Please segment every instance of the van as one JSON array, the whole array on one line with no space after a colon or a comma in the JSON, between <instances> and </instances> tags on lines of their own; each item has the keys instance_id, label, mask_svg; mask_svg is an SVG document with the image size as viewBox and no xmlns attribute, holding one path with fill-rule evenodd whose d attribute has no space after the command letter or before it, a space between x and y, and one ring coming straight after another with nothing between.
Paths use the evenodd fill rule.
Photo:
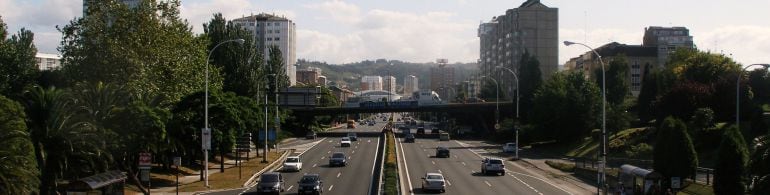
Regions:
<instances>
[{"instance_id":1,"label":"van","mask_svg":"<svg viewBox=\"0 0 770 195\"><path fill-rule=\"evenodd\" d=\"M442 141L449 141L450 139L449 134L447 133L440 133L439 136L439 140Z\"/></svg>"}]
</instances>

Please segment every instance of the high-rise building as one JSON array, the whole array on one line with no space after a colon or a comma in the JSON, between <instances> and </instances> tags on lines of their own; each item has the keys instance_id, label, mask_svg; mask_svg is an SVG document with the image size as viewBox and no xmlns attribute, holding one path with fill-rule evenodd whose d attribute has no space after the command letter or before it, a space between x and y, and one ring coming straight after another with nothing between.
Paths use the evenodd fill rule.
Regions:
<instances>
[{"instance_id":1,"label":"high-rise building","mask_svg":"<svg viewBox=\"0 0 770 195\"><path fill-rule=\"evenodd\" d=\"M61 55L55 54L37 53L35 57L36 63L39 70L48 70L55 69L61 66Z\"/></svg>"},{"instance_id":2,"label":"high-rise building","mask_svg":"<svg viewBox=\"0 0 770 195\"><path fill-rule=\"evenodd\" d=\"M656 47L657 51L658 61L657 65L661 67L664 66L668 58L668 54L679 48L694 48L693 37L689 35L689 30L684 27L667 27L651 26L645 29L642 46L647 46Z\"/></svg>"},{"instance_id":3,"label":"high-rise building","mask_svg":"<svg viewBox=\"0 0 770 195\"><path fill-rule=\"evenodd\" d=\"M320 69L311 67L303 70L298 70L296 74L297 76L297 81L298 83L314 85L319 83L319 79L322 75Z\"/></svg>"},{"instance_id":4,"label":"high-rise building","mask_svg":"<svg viewBox=\"0 0 770 195\"><path fill-rule=\"evenodd\" d=\"M643 74L646 68L652 67L654 65L658 62L657 49L655 46L632 45L621 44L616 42L613 42L594 49L601 56L605 66L622 55L628 63L628 70L627 79L631 95L638 96L641 89ZM593 77L595 70L601 69L601 65L596 58L596 56L592 51L588 51L585 53L572 59L566 63L573 70L581 70L586 73L585 77Z\"/></svg>"},{"instance_id":5,"label":"high-rise building","mask_svg":"<svg viewBox=\"0 0 770 195\"><path fill-rule=\"evenodd\" d=\"M412 75L409 75L404 78L404 89L403 96L409 98L407 97L412 97L413 92L415 92L419 90L418 79L416 76Z\"/></svg>"},{"instance_id":6,"label":"high-rise building","mask_svg":"<svg viewBox=\"0 0 770 195\"><path fill-rule=\"evenodd\" d=\"M290 81L290 85L295 85L297 81L296 74L296 68L295 66L297 62L296 55L296 38L295 23L291 20L284 17L276 16L271 14L261 13L262 14L248 16L232 20L233 23L241 25L245 29L251 31L254 37L255 44L263 54L265 60L269 60L269 46L276 45L282 53L286 73Z\"/></svg>"},{"instance_id":7,"label":"high-rise building","mask_svg":"<svg viewBox=\"0 0 770 195\"><path fill-rule=\"evenodd\" d=\"M361 82L361 91L370 90L383 90L383 78L379 76L363 76Z\"/></svg>"},{"instance_id":8,"label":"high-rise building","mask_svg":"<svg viewBox=\"0 0 770 195\"><path fill-rule=\"evenodd\" d=\"M383 90L388 91L392 93L395 93L396 91L396 78L392 76L386 76L384 77L383 78Z\"/></svg>"},{"instance_id":9,"label":"high-rise building","mask_svg":"<svg viewBox=\"0 0 770 195\"><path fill-rule=\"evenodd\" d=\"M456 96L456 91L457 92L454 88L455 83L454 82L454 67L447 67L446 64L441 64L437 66L430 69L430 86L431 90L436 91L442 99L449 100Z\"/></svg>"},{"instance_id":10,"label":"high-rise building","mask_svg":"<svg viewBox=\"0 0 770 195\"><path fill-rule=\"evenodd\" d=\"M480 24L478 30L478 36L480 39L480 53L479 62L482 75L495 77L503 84L500 71L494 67L501 66L509 68L513 70L518 70L520 58L526 52L534 56L540 63L540 69L544 79L549 77L558 70L558 8L552 8L543 4L538 0L528 0L516 8L507 10L505 14L494 17L488 22ZM501 86L501 88L513 88L509 87ZM506 84L515 84L510 82Z\"/></svg>"}]
</instances>

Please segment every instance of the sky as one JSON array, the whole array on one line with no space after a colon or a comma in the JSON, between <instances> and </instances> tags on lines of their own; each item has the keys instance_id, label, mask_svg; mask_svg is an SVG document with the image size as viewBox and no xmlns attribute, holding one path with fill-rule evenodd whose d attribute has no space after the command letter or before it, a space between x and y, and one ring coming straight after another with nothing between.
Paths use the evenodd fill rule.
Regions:
<instances>
[{"instance_id":1,"label":"sky","mask_svg":"<svg viewBox=\"0 0 770 195\"><path fill-rule=\"evenodd\" d=\"M479 57L478 25L519 6L524 0L290 0L182 0L181 16L187 20L195 33L202 33L202 24L212 19L212 14L221 12L228 20L264 12L284 16L294 21L297 29L297 58L338 64L381 58L414 62L431 62L438 58L445 58L452 62L475 62ZM629 44L641 44L645 26L683 26L689 28L698 49L731 56L737 61L745 65L756 63L770 63L770 23L769 17L770 0L751 0L735 1L713 0L648 0L642 1L620 0L541 0L542 4L559 9L559 42L567 40L585 43L595 48L610 42ZM61 33L56 30L56 25L63 26L74 18L82 16L82 0L0 0L0 15L9 27L9 33L16 33L21 27L35 32L35 43L40 52L54 53L61 40ZM559 45L559 60L560 64L587 51L587 48Z\"/></svg>"}]
</instances>

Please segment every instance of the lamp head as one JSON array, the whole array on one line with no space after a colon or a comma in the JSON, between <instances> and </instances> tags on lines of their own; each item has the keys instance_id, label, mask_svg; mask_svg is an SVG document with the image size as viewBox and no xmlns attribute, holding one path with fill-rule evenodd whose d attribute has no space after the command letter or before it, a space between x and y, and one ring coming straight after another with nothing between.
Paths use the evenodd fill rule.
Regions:
<instances>
[{"instance_id":1,"label":"lamp head","mask_svg":"<svg viewBox=\"0 0 770 195\"><path fill-rule=\"evenodd\" d=\"M569 46L575 44L575 42L567 41L565 41L563 42L565 46Z\"/></svg>"},{"instance_id":2,"label":"lamp head","mask_svg":"<svg viewBox=\"0 0 770 195\"><path fill-rule=\"evenodd\" d=\"M770 68L770 64L758 64L764 67L765 68Z\"/></svg>"},{"instance_id":3,"label":"lamp head","mask_svg":"<svg viewBox=\"0 0 770 195\"><path fill-rule=\"evenodd\" d=\"M240 44L244 44L245 42L245 40L243 39L237 39L234 41Z\"/></svg>"}]
</instances>

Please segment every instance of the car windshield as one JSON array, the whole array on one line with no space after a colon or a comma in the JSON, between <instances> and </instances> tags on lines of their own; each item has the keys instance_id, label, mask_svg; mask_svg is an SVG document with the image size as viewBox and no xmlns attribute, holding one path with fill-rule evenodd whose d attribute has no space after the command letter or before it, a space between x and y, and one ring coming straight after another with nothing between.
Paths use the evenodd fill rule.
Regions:
<instances>
[{"instance_id":1,"label":"car windshield","mask_svg":"<svg viewBox=\"0 0 770 195\"><path fill-rule=\"evenodd\" d=\"M502 161L500 160L492 159L494 160L489 160L489 163L492 164L502 164Z\"/></svg>"},{"instance_id":2,"label":"car windshield","mask_svg":"<svg viewBox=\"0 0 770 195\"><path fill-rule=\"evenodd\" d=\"M260 181L263 182L275 182L279 181L278 176L277 174L265 174L261 176Z\"/></svg>"},{"instance_id":3,"label":"car windshield","mask_svg":"<svg viewBox=\"0 0 770 195\"><path fill-rule=\"evenodd\" d=\"M343 140L341 141L348 141L351 139L347 137L345 137L341 139Z\"/></svg>"},{"instance_id":4,"label":"car windshield","mask_svg":"<svg viewBox=\"0 0 770 195\"><path fill-rule=\"evenodd\" d=\"M299 158L287 158L286 161L288 163L294 163L299 162Z\"/></svg>"},{"instance_id":5,"label":"car windshield","mask_svg":"<svg viewBox=\"0 0 770 195\"><path fill-rule=\"evenodd\" d=\"M442 179L444 178L440 175L429 175L428 174L427 179L438 180Z\"/></svg>"},{"instance_id":6,"label":"car windshield","mask_svg":"<svg viewBox=\"0 0 770 195\"><path fill-rule=\"evenodd\" d=\"M343 153L334 153L332 156L332 158L343 158L345 157Z\"/></svg>"},{"instance_id":7,"label":"car windshield","mask_svg":"<svg viewBox=\"0 0 770 195\"><path fill-rule=\"evenodd\" d=\"M318 181L318 176L305 176L299 181L302 183L313 183L317 181Z\"/></svg>"}]
</instances>

